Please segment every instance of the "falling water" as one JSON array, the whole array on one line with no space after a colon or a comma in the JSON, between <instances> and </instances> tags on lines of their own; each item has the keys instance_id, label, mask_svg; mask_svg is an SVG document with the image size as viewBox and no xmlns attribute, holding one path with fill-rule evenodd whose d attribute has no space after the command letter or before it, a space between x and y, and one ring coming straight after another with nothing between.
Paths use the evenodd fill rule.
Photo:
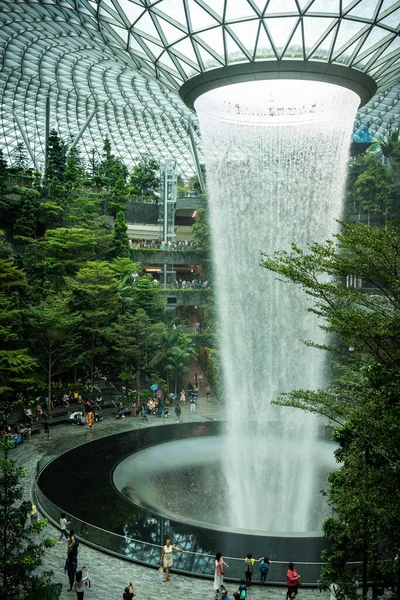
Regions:
<instances>
[{"instance_id":1,"label":"falling water","mask_svg":"<svg viewBox=\"0 0 400 600\"><path fill-rule=\"evenodd\" d=\"M303 340L324 341L324 333L319 329L316 316L307 312L307 300L302 291L291 284L284 284L260 266L261 251L270 254L277 250L288 249L293 241L302 248L309 242L325 240L338 230L336 220L341 217L343 191L352 126L359 101L357 94L346 89L325 83L292 81L271 81L238 84L209 92L197 99L195 107L199 117L206 168L211 221L224 383L224 395L228 422L226 443L221 461L229 485L223 494L224 502L230 503L227 520L232 527L281 532L318 530L322 516L318 491L322 488L317 449L317 417L295 409L277 407L270 403L282 393L295 389L316 389L326 386L325 357L323 352L303 345Z\"/></svg>"}]
</instances>

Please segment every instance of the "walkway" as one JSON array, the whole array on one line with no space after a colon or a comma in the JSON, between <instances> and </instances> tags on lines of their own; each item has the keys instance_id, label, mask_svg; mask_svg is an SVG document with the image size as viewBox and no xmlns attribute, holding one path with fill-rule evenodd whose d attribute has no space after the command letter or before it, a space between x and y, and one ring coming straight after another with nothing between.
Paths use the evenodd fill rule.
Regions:
<instances>
[{"instance_id":1,"label":"walkway","mask_svg":"<svg viewBox=\"0 0 400 600\"><path fill-rule=\"evenodd\" d=\"M162 583L162 577L157 570L134 564L98 551L81 543L79 550L79 566L89 566L92 588L85 593L85 600L121 600L124 587L131 581L137 590L137 600L189 600L214 600L213 585L212 580L173 574L169 583ZM90 432L86 428L69 425L59 425L51 430L51 441L44 441L41 433L34 435L31 442L18 447L11 453L12 458L27 469L27 477L25 491L26 498L30 499L37 461L46 453L54 456L75 446L113 433L122 432L134 428L166 426L176 421L173 417L168 420L155 417L150 417L148 425L144 425L136 419L129 417L118 420L107 418ZM46 553L44 568L54 570L54 581L63 583L61 600L74 599L75 595L68 591L68 580L63 571L66 555L66 540L61 545L57 544ZM213 402L207 402L203 393L198 402L196 413L190 413L190 406L183 407L182 421L198 421L221 419L221 406ZM263 588L253 587L248 596L250 600L285 600L285 588ZM307 589L300 592L299 599L317 600L328 600L329 594ZM44 535L59 538L59 531L49 523ZM226 585L231 599L236 586L227 581Z\"/></svg>"}]
</instances>

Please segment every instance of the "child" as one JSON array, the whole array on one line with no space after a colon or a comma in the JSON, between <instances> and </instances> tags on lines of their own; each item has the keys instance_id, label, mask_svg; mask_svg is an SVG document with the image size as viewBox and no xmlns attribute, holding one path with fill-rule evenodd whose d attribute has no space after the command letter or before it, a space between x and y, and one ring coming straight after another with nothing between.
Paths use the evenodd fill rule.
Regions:
<instances>
[{"instance_id":1,"label":"child","mask_svg":"<svg viewBox=\"0 0 400 600\"><path fill-rule=\"evenodd\" d=\"M143 406L142 413L142 419L140 420L148 422L147 415L147 410L145 406Z\"/></svg>"},{"instance_id":2,"label":"child","mask_svg":"<svg viewBox=\"0 0 400 600\"><path fill-rule=\"evenodd\" d=\"M169 408L167 407L165 407L164 412L164 416L165 418L169 418Z\"/></svg>"},{"instance_id":3,"label":"child","mask_svg":"<svg viewBox=\"0 0 400 600\"><path fill-rule=\"evenodd\" d=\"M68 539L67 526L70 522L67 521L65 513L61 513L60 522L61 533L60 536L58 543L61 544L63 536Z\"/></svg>"},{"instance_id":4,"label":"child","mask_svg":"<svg viewBox=\"0 0 400 600\"><path fill-rule=\"evenodd\" d=\"M181 412L181 408L179 404L176 404L175 408L175 412L177 420L177 424L178 423L180 422Z\"/></svg>"},{"instance_id":5,"label":"child","mask_svg":"<svg viewBox=\"0 0 400 600\"><path fill-rule=\"evenodd\" d=\"M245 599L247 596L247 592L248 586L246 585L244 580L242 579L240 583L239 589L240 599Z\"/></svg>"},{"instance_id":6,"label":"child","mask_svg":"<svg viewBox=\"0 0 400 600\"><path fill-rule=\"evenodd\" d=\"M251 586L251 582L253 570L255 559L252 558L252 554L248 553L246 558L244 562L245 562L245 568L246 584L249 589Z\"/></svg>"}]
</instances>

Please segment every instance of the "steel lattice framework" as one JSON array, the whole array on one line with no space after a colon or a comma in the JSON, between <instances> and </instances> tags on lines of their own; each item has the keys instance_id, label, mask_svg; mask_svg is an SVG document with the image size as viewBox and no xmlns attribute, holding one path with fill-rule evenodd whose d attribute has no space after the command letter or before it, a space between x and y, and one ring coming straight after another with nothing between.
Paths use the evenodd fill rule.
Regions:
<instances>
[{"instance_id":1,"label":"steel lattice framework","mask_svg":"<svg viewBox=\"0 0 400 600\"><path fill-rule=\"evenodd\" d=\"M354 132L354 139L384 135L388 128L399 123L400 61L400 2L394 0L71 0L0 0L1 85L1 121L3 144L9 156L22 139L17 116L39 163L43 163L46 96L51 99L51 126L56 128L64 138L75 138L92 112L96 111L80 142L84 151L101 151L102 141L108 134L114 147L127 164L132 164L140 153L147 152L162 160L175 158L184 174L193 173L193 163L188 135L189 125L198 137L196 115L183 104L177 92L185 81L213 69L240 63L262 61L318 61L352 68L372 76L378 87L377 95L359 111Z\"/></svg>"}]
</instances>

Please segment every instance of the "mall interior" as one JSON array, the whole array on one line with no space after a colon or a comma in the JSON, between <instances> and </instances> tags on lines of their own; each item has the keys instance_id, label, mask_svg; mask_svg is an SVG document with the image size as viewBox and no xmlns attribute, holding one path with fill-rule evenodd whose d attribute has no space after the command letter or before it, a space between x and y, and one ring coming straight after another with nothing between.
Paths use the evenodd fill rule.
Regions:
<instances>
[{"instance_id":1,"label":"mall interior","mask_svg":"<svg viewBox=\"0 0 400 600\"><path fill-rule=\"evenodd\" d=\"M0 599L145 600L303 598L331 600L400 598L400 434L398 426L400 415L400 2L396 0L0 0L0 423Z\"/></svg>"}]
</instances>

